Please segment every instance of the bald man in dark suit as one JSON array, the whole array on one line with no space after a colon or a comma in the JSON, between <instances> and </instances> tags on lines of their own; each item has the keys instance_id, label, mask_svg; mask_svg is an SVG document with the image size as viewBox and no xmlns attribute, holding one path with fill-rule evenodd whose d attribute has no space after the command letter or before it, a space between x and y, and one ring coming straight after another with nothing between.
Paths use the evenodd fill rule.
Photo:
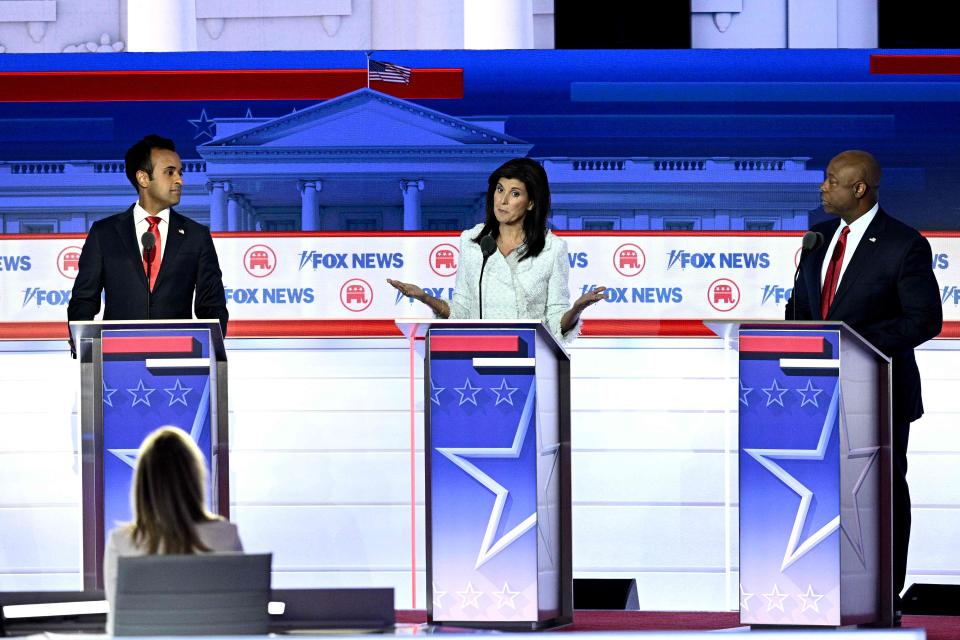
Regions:
<instances>
[{"instance_id":1,"label":"bald man in dark suit","mask_svg":"<svg viewBox=\"0 0 960 640\"><path fill-rule=\"evenodd\" d=\"M124 212L95 222L88 233L79 261L79 270L68 307L68 320L92 320L101 308L101 293L105 292L104 320L167 319L191 319L217 319L225 336L228 318L222 276L212 238L208 228L177 213L172 207L180 202L183 187L182 164L171 140L151 134L128 149L125 159L126 175L138 193L138 201ZM144 234L153 237L153 250L142 245Z\"/></svg>"},{"instance_id":2,"label":"bald man in dark suit","mask_svg":"<svg viewBox=\"0 0 960 640\"><path fill-rule=\"evenodd\" d=\"M806 257L785 314L786 319L844 321L873 345L892 359L893 385L893 580L895 593L899 594L904 587L911 522L909 490L906 479L909 424L922 416L921 380L914 354L914 348L938 335L942 326L942 309L939 287L932 269L932 253L929 243L918 231L887 214L878 204L881 170L873 156L863 151L845 151L831 160L820 188L823 209L838 218L813 226L812 230L823 234L825 244ZM897 596L895 623L899 623L899 600ZM837 245L845 245L841 253Z\"/></svg>"}]
</instances>

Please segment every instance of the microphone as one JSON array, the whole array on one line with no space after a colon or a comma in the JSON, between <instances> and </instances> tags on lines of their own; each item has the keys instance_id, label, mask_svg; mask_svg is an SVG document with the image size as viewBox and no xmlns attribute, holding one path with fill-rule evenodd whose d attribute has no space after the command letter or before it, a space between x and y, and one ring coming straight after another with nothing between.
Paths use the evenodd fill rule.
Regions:
<instances>
[{"instance_id":1,"label":"microphone","mask_svg":"<svg viewBox=\"0 0 960 640\"><path fill-rule=\"evenodd\" d=\"M497 245L496 240L489 234L482 237L480 241L480 248L483 256L483 260L480 273L478 289L479 295L479 311L480 319L483 319L482 307L483 301L482 279L485 266L488 259L497 250Z\"/></svg>"},{"instance_id":2,"label":"microphone","mask_svg":"<svg viewBox=\"0 0 960 640\"><path fill-rule=\"evenodd\" d=\"M156 239L150 231L145 231L140 237L143 249L144 260L146 264L147 290L147 308L146 319L150 320L150 295L151 297L150 284L151 270L153 253L156 246Z\"/></svg>"},{"instance_id":3,"label":"microphone","mask_svg":"<svg viewBox=\"0 0 960 640\"><path fill-rule=\"evenodd\" d=\"M824 237L822 233L810 230L806 232L803 237L800 257L795 272L793 279L793 287L791 295L793 321L796 321L796 299L795 295L797 282L801 265L806 256L820 247L824 242Z\"/></svg>"}]
</instances>

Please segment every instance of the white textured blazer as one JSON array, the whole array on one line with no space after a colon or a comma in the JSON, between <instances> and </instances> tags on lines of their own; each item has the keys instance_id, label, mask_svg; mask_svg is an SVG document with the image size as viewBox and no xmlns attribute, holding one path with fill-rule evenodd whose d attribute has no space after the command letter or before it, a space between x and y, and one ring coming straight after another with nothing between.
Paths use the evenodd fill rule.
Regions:
<instances>
[{"instance_id":1,"label":"white textured blazer","mask_svg":"<svg viewBox=\"0 0 960 640\"><path fill-rule=\"evenodd\" d=\"M564 335L560 330L562 316L570 309L568 252L566 242L547 230L544 247L539 255L518 262L513 272L506 258L497 250L491 255L483 272L483 319L530 319L543 321L551 332L560 340L567 343L572 342L580 333L580 322ZM476 319L480 317L479 277L483 259L479 244L473 241L484 227L482 223L462 233L460 237L460 263L457 273L453 298L450 305L450 319Z\"/></svg>"},{"instance_id":2,"label":"white textured blazer","mask_svg":"<svg viewBox=\"0 0 960 640\"><path fill-rule=\"evenodd\" d=\"M124 526L113 529L110 533L104 555L104 569L105 593L111 612L108 616L107 631L112 634L113 629L112 612L112 604L115 600L119 556L146 556L146 551L137 546L133 541L128 527ZM236 526L228 521L220 519L196 524L196 531L201 541L213 552L242 552L243 550Z\"/></svg>"}]
</instances>

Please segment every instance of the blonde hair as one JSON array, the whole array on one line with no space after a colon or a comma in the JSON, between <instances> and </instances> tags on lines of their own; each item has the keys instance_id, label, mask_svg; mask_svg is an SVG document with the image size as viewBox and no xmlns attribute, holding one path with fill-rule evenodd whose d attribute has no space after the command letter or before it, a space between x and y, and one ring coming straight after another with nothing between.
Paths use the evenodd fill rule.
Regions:
<instances>
[{"instance_id":1,"label":"blonde hair","mask_svg":"<svg viewBox=\"0 0 960 640\"><path fill-rule=\"evenodd\" d=\"M186 554L210 550L200 539L195 528L198 523L219 519L207 511L204 505L206 482L206 470L203 456L196 444L184 431L173 427L162 427L149 434L140 447L131 490L131 500L134 519L129 526L133 542L150 554Z\"/></svg>"}]
</instances>

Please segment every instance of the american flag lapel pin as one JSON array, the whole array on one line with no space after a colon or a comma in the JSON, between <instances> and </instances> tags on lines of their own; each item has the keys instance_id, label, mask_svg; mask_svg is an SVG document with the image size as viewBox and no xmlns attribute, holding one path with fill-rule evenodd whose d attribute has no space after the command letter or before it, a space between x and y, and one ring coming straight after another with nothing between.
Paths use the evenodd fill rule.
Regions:
<instances>
[{"instance_id":1,"label":"american flag lapel pin","mask_svg":"<svg viewBox=\"0 0 960 640\"><path fill-rule=\"evenodd\" d=\"M871 242L876 242L876 237L870 237L869 240Z\"/></svg>"},{"instance_id":2,"label":"american flag lapel pin","mask_svg":"<svg viewBox=\"0 0 960 640\"><path fill-rule=\"evenodd\" d=\"M177 230L179 234L183 235L185 233L183 229L182 228L178 228ZM871 240L873 240L872 238Z\"/></svg>"}]
</instances>

